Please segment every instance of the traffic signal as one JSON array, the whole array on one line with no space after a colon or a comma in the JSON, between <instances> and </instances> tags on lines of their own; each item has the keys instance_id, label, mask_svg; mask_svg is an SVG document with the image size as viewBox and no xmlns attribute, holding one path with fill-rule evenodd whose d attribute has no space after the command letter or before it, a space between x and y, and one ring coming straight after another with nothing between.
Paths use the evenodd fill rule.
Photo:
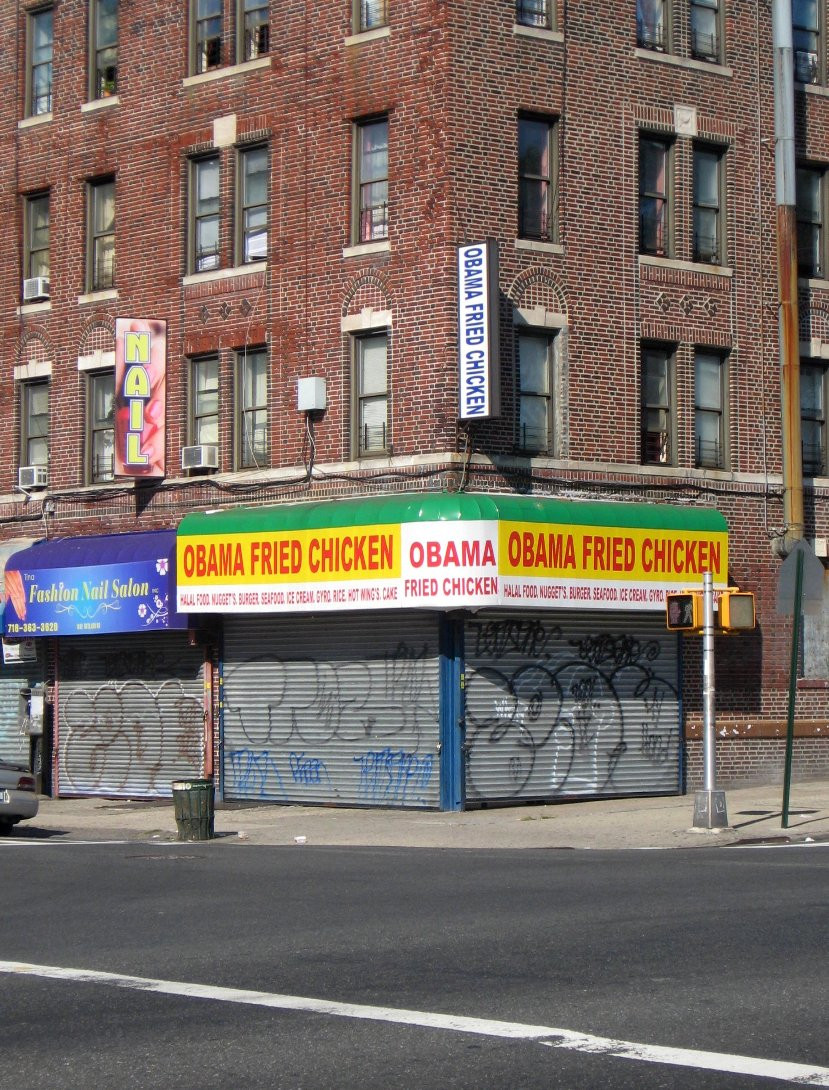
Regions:
<instances>
[{"instance_id":1,"label":"traffic signal","mask_svg":"<svg viewBox=\"0 0 829 1090\"><path fill-rule=\"evenodd\" d=\"M756 623L755 610L755 600L753 592L730 589L723 592L719 600L719 627L724 630L735 631L754 629Z\"/></svg>"},{"instance_id":2,"label":"traffic signal","mask_svg":"<svg viewBox=\"0 0 829 1090\"><path fill-rule=\"evenodd\" d=\"M703 623L703 600L701 591L684 591L666 594L666 622L668 630L689 631L700 629Z\"/></svg>"}]
</instances>

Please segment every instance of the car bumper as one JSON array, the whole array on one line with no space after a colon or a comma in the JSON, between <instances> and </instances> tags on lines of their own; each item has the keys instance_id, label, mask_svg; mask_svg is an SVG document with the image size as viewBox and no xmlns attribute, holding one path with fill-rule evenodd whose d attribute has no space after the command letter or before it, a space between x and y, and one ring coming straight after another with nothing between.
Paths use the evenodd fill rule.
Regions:
<instances>
[{"instance_id":1,"label":"car bumper","mask_svg":"<svg viewBox=\"0 0 829 1090\"><path fill-rule=\"evenodd\" d=\"M9 819L13 820L30 818L36 816L38 809L38 798L33 792L20 791L15 789L8 789L9 802L2 801L5 797L2 789L0 789L0 821Z\"/></svg>"}]
</instances>

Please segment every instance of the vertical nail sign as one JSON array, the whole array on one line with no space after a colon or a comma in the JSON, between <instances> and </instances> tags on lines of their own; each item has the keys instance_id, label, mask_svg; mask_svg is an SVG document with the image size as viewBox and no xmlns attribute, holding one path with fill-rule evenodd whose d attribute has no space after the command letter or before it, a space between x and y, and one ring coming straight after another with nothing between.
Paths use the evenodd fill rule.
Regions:
<instances>
[{"instance_id":1,"label":"vertical nail sign","mask_svg":"<svg viewBox=\"0 0 829 1090\"><path fill-rule=\"evenodd\" d=\"M121 476L146 477L163 477L165 472L166 331L166 321L118 318L116 324L115 414L115 474Z\"/></svg>"}]
</instances>

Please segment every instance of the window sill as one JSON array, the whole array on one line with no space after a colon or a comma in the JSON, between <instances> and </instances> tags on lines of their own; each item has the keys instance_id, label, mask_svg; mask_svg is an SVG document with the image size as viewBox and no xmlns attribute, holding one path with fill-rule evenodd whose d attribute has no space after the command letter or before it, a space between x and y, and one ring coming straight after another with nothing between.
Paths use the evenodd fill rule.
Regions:
<instances>
[{"instance_id":1,"label":"window sill","mask_svg":"<svg viewBox=\"0 0 829 1090\"><path fill-rule=\"evenodd\" d=\"M47 312L51 310L51 300L47 300L42 302L23 304L16 308L16 314L20 316Z\"/></svg>"},{"instance_id":2,"label":"window sill","mask_svg":"<svg viewBox=\"0 0 829 1090\"><path fill-rule=\"evenodd\" d=\"M728 278L733 278L733 271L730 267L715 265L672 258L667 258L644 254L638 254L639 265L649 266L683 271L700 273Z\"/></svg>"},{"instance_id":3,"label":"window sill","mask_svg":"<svg viewBox=\"0 0 829 1090\"><path fill-rule=\"evenodd\" d=\"M188 76L182 79L182 87L186 88L199 85L217 80L228 78L271 66L271 58L269 54L268 56L212 70L204 73Z\"/></svg>"},{"instance_id":4,"label":"window sill","mask_svg":"<svg viewBox=\"0 0 829 1090\"><path fill-rule=\"evenodd\" d=\"M829 280L827 279L815 277L798 277L798 286L807 288L821 290L829 290Z\"/></svg>"},{"instance_id":5,"label":"window sill","mask_svg":"<svg viewBox=\"0 0 829 1090\"><path fill-rule=\"evenodd\" d=\"M564 245L557 243L526 239L515 239L515 249L533 252L561 255L564 255Z\"/></svg>"},{"instance_id":6,"label":"window sill","mask_svg":"<svg viewBox=\"0 0 829 1090\"><path fill-rule=\"evenodd\" d=\"M829 680L810 678L801 678L797 679L796 686L798 690L825 690L829 689Z\"/></svg>"},{"instance_id":7,"label":"window sill","mask_svg":"<svg viewBox=\"0 0 829 1090\"><path fill-rule=\"evenodd\" d=\"M80 109L82 113L90 113L116 106L120 104L120 97L116 94L114 95L92 100L81 104Z\"/></svg>"},{"instance_id":8,"label":"window sill","mask_svg":"<svg viewBox=\"0 0 829 1090\"><path fill-rule=\"evenodd\" d=\"M263 261L230 268L214 270L198 273L188 274L182 278L182 286L186 287L210 282L237 278L247 275L265 272L267 268L267 262Z\"/></svg>"},{"instance_id":9,"label":"window sill","mask_svg":"<svg viewBox=\"0 0 829 1090\"><path fill-rule=\"evenodd\" d=\"M795 82L796 89L804 91L806 94L815 95L819 97L829 97L829 87L819 84L807 84Z\"/></svg>"},{"instance_id":10,"label":"window sill","mask_svg":"<svg viewBox=\"0 0 829 1090\"><path fill-rule=\"evenodd\" d=\"M640 59L649 60L682 68L729 77L733 77L733 71L731 67L715 63L677 56L643 48L637 46L634 52L634 56Z\"/></svg>"},{"instance_id":11,"label":"window sill","mask_svg":"<svg viewBox=\"0 0 829 1090\"><path fill-rule=\"evenodd\" d=\"M25 118L19 121L17 126L19 130L26 129L34 127L51 122L53 116L51 112Z\"/></svg>"},{"instance_id":12,"label":"window sill","mask_svg":"<svg viewBox=\"0 0 829 1090\"><path fill-rule=\"evenodd\" d=\"M385 239L377 241L353 245L348 247L343 248L342 253L343 258L347 258L360 257L372 254L390 252L391 248L390 240Z\"/></svg>"},{"instance_id":13,"label":"window sill","mask_svg":"<svg viewBox=\"0 0 829 1090\"><path fill-rule=\"evenodd\" d=\"M102 290L95 291L79 296L77 300L78 305L93 305L100 302L119 298L117 288L111 288Z\"/></svg>"},{"instance_id":14,"label":"window sill","mask_svg":"<svg viewBox=\"0 0 829 1090\"><path fill-rule=\"evenodd\" d=\"M346 37L343 42L345 46L361 45L373 41L390 37L391 31L389 25L359 32Z\"/></svg>"},{"instance_id":15,"label":"window sill","mask_svg":"<svg viewBox=\"0 0 829 1090\"><path fill-rule=\"evenodd\" d=\"M513 24L513 33L515 36L555 42L560 43L564 42L564 32L543 28L527 26L522 24Z\"/></svg>"}]
</instances>

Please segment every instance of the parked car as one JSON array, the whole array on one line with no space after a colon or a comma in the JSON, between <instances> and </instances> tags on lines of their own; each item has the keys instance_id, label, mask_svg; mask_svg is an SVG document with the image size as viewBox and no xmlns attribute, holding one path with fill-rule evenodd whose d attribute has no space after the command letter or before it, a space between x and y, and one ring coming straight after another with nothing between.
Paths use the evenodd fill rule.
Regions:
<instances>
[{"instance_id":1,"label":"parked car","mask_svg":"<svg viewBox=\"0 0 829 1090\"><path fill-rule=\"evenodd\" d=\"M35 777L24 767L0 759L0 836L10 835L14 825L21 821L35 816L38 811L38 800L35 791Z\"/></svg>"}]
</instances>

